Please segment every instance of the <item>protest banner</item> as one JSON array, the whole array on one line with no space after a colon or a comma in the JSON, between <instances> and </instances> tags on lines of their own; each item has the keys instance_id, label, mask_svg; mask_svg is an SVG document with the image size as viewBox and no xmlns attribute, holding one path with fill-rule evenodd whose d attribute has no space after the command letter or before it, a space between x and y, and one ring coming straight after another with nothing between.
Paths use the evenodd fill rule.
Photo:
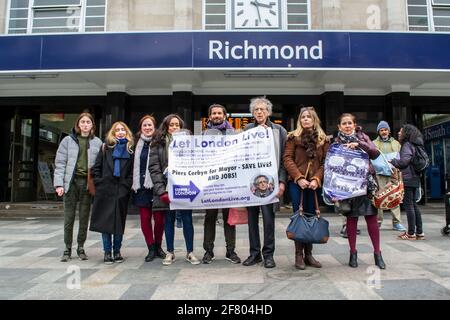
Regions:
<instances>
[{"instance_id":1,"label":"protest banner","mask_svg":"<svg viewBox=\"0 0 450 320\"><path fill-rule=\"evenodd\" d=\"M330 146L325 160L324 171L323 194L325 202L330 203L332 199L341 200L355 197L367 194L367 178L369 167L369 158L367 153L358 149L351 149L340 144L335 143Z\"/></svg>"},{"instance_id":2,"label":"protest banner","mask_svg":"<svg viewBox=\"0 0 450 320\"><path fill-rule=\"evenodd\" d=\"M174 134L172 142L169 147L168 182L168 188L171 210L178 209L199 209L222 208L256 206L278 202L277 194L279 188L277 159L275 153L274 139L272 130L261 127L257 127L238 134L226 135L196 135Z\"/></svg>"}]
</instances>

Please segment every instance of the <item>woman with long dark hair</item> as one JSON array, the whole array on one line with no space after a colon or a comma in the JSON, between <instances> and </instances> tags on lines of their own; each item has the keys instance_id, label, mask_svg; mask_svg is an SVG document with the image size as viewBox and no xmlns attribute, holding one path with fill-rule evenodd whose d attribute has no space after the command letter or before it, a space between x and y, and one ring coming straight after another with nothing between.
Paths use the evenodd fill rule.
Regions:
<instances>
[{"instance_id":1,"label":"woman with long dark hair","mask_svg":"<svg viewBox=\"0 0 450 320\"><path fill-rule=\"evenodd\" d=\"M135 152L133 168L133 202L139 209L141 223L141 227L148 249L148 253L144 261L150 262L156 257L165 258L165 253L161 247L162 240L164 229L164 211L152 211L153 191L153 183L151 179L149 168L150 150L150 145L156 126L156 121L154 117L150 115L144 115L139 122L139 130L136 135L137 141ZM154 221L154 226L152 223L152 217Z\"/></svg>"},{"instance_id":2,"label":"woman with long dark hair","mask_svg":"<svg viewBox=\"0 0 450 320\"><path fill-rule=\"evenodd\" d=\"M300 111L297 122L297 128L288 134L284 154L284 164L289 176L289 181L288 186L292 201L294 212L298 211L303 196L303 207L305 214L311 214L315 212L315 198L314 194L321 185L323 178L324 167L323 167L327 151L329 147L329 141L320 124L320 120L316 112L313 107L302 107ZM322 266L319 261L315 260L312 254L313 245L310 243L302 243L295 240L295 266L297 269L304 270L306 265L318 268Z\"/></svg>"},{"instance_id":3,"label":"woman with long dark hair","mask_svg":"<svg viewBox=\"0 0 450 320\"><path fill-rule=\"evenodd\" d=\"M395 159L391 160L392 165L401 170L405 190L404 195L403 204L406 211L408 223L408 231L403 233L398 236L398 239L405 240L425 240L423 229L421 213L416 202L416 192L420 185L420 173L417 172L412 165L412 160L416 152L416 147L424 147L424 142L423 137L418 128L410 124L403 125L398 134L400 145L401 143L400 155L400 159Z\"/></svg>"},{"instance_id":4,"label":"woman with long dark hair","mask_svg":"<svg viewBox=\"0 0 450 320\"><path fill-rule=\"evenodd\" d=\"M173 137L171 135L183 128L184 123L180 116L175 114L171 114L165 117L157 131L155 133L151 143L150 160L149 166L150 170L151 178L153 182L153 211L166 211L165 224L165 232L167 247L167 254L163 261L163 265L170 265L175 261L174 248L174 243L175 223L177 210L170 210L169 205L170 201L167 189L168 149ZM186 260L192 264L200 264L200 260L196 258L193 252L194 229L192 219L192 210L178 210L182 217L183 231L187 249Z\"/></svg>"}]
</instances>

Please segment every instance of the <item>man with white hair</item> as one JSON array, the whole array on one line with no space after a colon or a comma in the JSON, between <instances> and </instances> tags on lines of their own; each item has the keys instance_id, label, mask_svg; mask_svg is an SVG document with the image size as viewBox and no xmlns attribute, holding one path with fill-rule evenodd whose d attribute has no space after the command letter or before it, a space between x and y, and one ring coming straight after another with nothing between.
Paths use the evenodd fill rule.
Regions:
<instances>
[{"instance_id":1,"label":"man with white hair","mask_svg":"<svg viewBox=\"0 0 450 320\"><path fill-rule=\"evenodd\" d=\"M248 221L250 249L250 255L243 263L244 266L250 266L263 261L261 260L264 256L264 267L268 268L272 268L276 266L273 256L275 248L275 219L274 204L268 204L266 205L248 207ZM287 131L281 126L270 121L269 117L272 113L272 103L264 97L258 97L252 99L250 103L250 111L253 115L255 119L254 123L250 123L243 129L246 130L260 126L272 129L274 134L275 145L278 168L279 187L278 198L282 197L285 189L287 175L282 160L287 135ZM261 256L261 247L259 229L259 214L262 211L264 236L264 243Z\"/></svg>"}]
</instances>

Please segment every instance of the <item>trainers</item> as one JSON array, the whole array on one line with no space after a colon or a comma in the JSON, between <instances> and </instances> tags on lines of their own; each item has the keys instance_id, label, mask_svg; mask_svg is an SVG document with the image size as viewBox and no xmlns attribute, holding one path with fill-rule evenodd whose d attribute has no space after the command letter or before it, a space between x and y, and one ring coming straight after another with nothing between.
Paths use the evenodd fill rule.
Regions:
<instances>
[{"instance_id":1,"label":"trainers","mask_svg":"<svg viewBox=\"0 0 450 320\"><path fill-rule=\"evenodd\" d=\"M241 263L241 260L235 252L234 250L232 251L227 251L225 259L229 261L234 264L238 264Z\"/></svg>"},{"instance_id":2,"label":"trainers","mask_svg":"<svg viewBox=\"0 0 450 320\"><path fill-rule=\"evenodd\" d=\"M88 260L88 257L85 252L84 248L80 247L77 250L77 254L80 260L85 261L83 260Z\"/></svg>"},{"instance_id":3,"label":"trainers","mask_svg":"<svg viewBox=\"0 0 450 320\"><path fill-rule=\"evenodd\" d=\"M348 238L346 225L343 225L341 231L340 230L340 235L344 238Z\"/></svg>"},{"instance_id":4,"label":"trainers","mask_svg":"<svg viewBox=\"0 0 450 320\"><path fill-rule=\"evenodd\" d=\"M400 223L397 223L393 224L393 230L397 231L402 232L406 231L406 228Z\"/></svg>"},{"instance_id":5,"label":"trainers","mask_svg":"<svg viewBox=\"0 0 450 320\"><path fill-rule=\"evenodd\" d=\"M168 265L172 264L175 260L175 256L174 253L170 252L167 252L165 257L162 262L163 265Z\"/></svg>"},{"instance_id":6,"label":"trainers","mask_svg":"<svg viewBox=\"0 0 450 320\"><path fill-rule=\"evenodd\" d=\"M121 263L125 260L124 259L121 255L120 250L119 252L115 252L114 255L114 262Z\"/></svg>"},{"instance_id":7,"label":"trainers","mask_svg":"<svg viewBox=\"0 0 450 320\"><path fill-rule=\"evenodd\" d=\"M419 234L416 234L416 240L425 240L425 234L423 233Z\"/></svg>"},{"instance_id":8,"label":"trainers","mask_svg":"<svg viewBox=\"0 0 450 320\"><path fill-rule=\"evenodd\" d=\"M114 263L114 258L113 260L112 256L110 252L105 252L104 257L104 262L105 264L110 265Z\"/></svg>"},{"instance_id":9,"label":"trainers","mask_svg":"<svg viewBox=\"0 0 450 320\"><path fill-rule=\"evenodd\" d=\"M188 253L186 257L186 261L187 261L194 265L197 265L201 263L200 260L197 259L193 253L194 252L189 252L191 253Z\"/></svg>"},{"instance_id":10,"label":"trainers","mask_svg":"<svg viewBox=\"0 0 450 320\"><path fill-rule=\"evenodd\" d=\"M68 262L71 258L71 249L67 248L64 252L62 257L60 261L63 262Z\"/></svg>"},{"instance_id":11,"label":"trainers","mask_svg":"<svg viewBox=\"0 0 450 320\"><path fill-rule=\"evenodd\" d=\"M214 254L212 251L206 251L202 259L202 263L204 264L208 264L213 263L211 262L215 259Z\"/></svg>"}]
</instances>

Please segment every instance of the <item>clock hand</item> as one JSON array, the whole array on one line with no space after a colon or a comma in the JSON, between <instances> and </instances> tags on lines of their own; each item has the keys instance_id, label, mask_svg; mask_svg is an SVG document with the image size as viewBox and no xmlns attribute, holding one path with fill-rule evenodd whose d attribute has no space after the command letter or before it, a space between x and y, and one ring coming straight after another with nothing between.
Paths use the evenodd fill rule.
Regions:
<instances>
[{"instance_id":1,"label":"clock hand","mask_svg":"<svg viewBox=\"0 0 450 320\"><path fill-rule=\"evenodd\" d=\"M256 1L257 5L261 7L270 8L271 10L272 6L273 5L268 4L264 4L264 3L257 2L257 0Z\"/></svg>"},{"instance_id":2,"label":"clock hand","mask_svg":"<svg viewBox=\"0 0 450 320\"><path fill-rule=\"evenodd\" d=\"M256 7L258 14L259 20L261 23L261 18L259 8L260 2L259 4L257 0L249 2L254 5Z\"/></svg>"}]
</instances>

